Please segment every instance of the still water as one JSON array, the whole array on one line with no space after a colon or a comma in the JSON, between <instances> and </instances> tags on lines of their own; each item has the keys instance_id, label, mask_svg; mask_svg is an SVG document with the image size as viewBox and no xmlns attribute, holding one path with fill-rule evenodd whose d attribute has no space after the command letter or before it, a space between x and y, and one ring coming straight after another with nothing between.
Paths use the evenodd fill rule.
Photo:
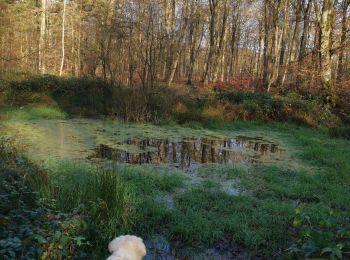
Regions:
<instances>
[{"instance_id":1,"label":"still water","mask_svg":"<svg viewBox=\"0 0 350 260\"><path fill-rule=\"evenodd\" d=\"M134 164L167 164L174 165L181 168L189 168L194 165L199 164L215 163L220 164L249 163L259 162L260 157L267 157L273 154L281 153L282 151L276 144L263 142L262 140L240 136L235 138L217 139L198 138L194 139L188 139L184 138L177 141L166 139L134 139L130 138L121 143L123 147L128 146L138 147L138 151L132 152L121 149L111 147L102 143L96 147L94 153L87 158L91 159L96 158L107 159L123 163Z\"/></svg>"}]
</instances>

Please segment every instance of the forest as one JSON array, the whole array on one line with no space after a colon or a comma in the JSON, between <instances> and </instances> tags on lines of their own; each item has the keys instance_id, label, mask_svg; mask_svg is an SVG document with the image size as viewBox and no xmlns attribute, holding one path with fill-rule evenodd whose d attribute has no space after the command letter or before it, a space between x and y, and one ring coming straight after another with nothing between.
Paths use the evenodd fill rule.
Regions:
<instances>
[{"instance_id":1,"label":"forest","mask_svg":"<svg viewBox=\"0 0 350 260\"><path fill-rule=\"evenodd\" d=\"M0 259L105 259L109 256L108 244L113 238L128 234L142 238L147 252L145 259L350 259L350 0L0 0Z\"/></svg>"}]
</instances>

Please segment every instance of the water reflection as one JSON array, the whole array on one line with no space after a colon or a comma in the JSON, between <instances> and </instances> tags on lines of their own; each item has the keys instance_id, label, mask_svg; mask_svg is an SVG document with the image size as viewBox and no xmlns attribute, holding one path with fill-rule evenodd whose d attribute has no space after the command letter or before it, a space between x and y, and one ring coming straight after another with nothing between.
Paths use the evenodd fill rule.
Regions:
<instances>
[{"instance_id":1,"label":"water reflection","mask_svg":"<svg viewBox=\"0 0 350 260\"><path fill-rule=\"evenodd\" d=\"M124 163L137 164L173 164L182 168L189 168L197 164L213 163L226 164L231 164L239 162L248 163L256 162L263 156L268 156L272 154L281 152L277 145L270 143L263 142L262 140L255 140L243 138L219 140L220 139L184 139L179 141L175 141L155 139L146 139L142 140L136 139L129 139L122 143L123 146L128 145L139 148L138 152L132 152L121 149L114 149L106 145L102 144L97 147L93 155L88 158L95 158L108 159Z\"/></svg>"}]
</instances>

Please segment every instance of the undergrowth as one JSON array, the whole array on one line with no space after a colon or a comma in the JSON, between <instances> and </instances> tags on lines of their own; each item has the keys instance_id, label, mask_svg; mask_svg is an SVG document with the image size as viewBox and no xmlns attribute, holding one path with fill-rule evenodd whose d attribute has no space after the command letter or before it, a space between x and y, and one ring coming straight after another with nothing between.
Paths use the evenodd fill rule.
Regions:
<instances>
[{"instance_id":1,"label":"undergrowth","mask_svg":"<svg viewBox=\"0 0 350 260\"><path fill-rule=\"evenodd\" d=\"M320 97L303 93L283 91L279 94L261 93L255 93L240 91L232 91L220 92L206 91L202 93L193 89L186 95L179 93L174 89L156 84L152 86L141 86L137 85L128 87L116 82L110 82L95 78L78 78L72 77L68 78L49 75L19 75L11 77L1 76L2 91L6 97L1 106L9 106L16 109L23 107L29 110L28 115L22 115L24 112L18 112L20 117L51 117L56 118L64 115L86 117L106 116L123 120L129 122L147 122L160 123L172 119L181 124L192 122L215 122L244 120L251 121L257 120L264 121L274 121L291 122L306 126L316 127L335 128L341 125L341 120L345 121L349 112L347 102L339 102L335 108L325 105ZM38 107L53 108L63 113L57 114L35 113Z\"/></svg>"},{"instance_id":2,"label":"undergrowth","mask_svg":"<svg viewBox=\"0 0 350 260\"><path fill-rule=\"evenodd\" d=\"M0 219L0 253L1 259L57 259L68 258L85 259L88 255L84 249L90 245L83 235L85 228L85 223L84 219L81 215L74 212L64 213L57 211L51 210L41 204L36 195L36 191L32 186L30 182L31 178L37 175L43 177L42 181L47 180L45 173L31 163L24 157L19 154L8 142L1 140L0 145Z\"/></svg>"},{"instance_id":3,"label":"undergrowth","mask_svg":"<svg viewBox=\"0 0 350 260\"><path fill-rule=\"evenodd\" d=\"M169 117L177 101L177 97L171 89L155 85L151 87L145 87L139 86L127 87L122 85L117 82L109 82L93 78L75 78L73 77L67 78L48 75L41 76L31 76L7 79L5 81L3 90L6 97L5 102L8 106L17 108L25 106L31 108L37 106L55 106L65 113L74 116L90 117L99 116L107 116L121 119L125 121L142 122L158 122Z\"/></svg>"}]
</instances>

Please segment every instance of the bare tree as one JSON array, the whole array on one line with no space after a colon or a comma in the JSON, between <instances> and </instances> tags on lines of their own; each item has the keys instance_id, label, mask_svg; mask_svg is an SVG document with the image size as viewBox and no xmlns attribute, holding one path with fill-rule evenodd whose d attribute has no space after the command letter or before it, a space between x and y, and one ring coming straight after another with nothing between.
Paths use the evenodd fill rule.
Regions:
<instances>
[{"instance_id":1,"label":"bare tree","mask_svg":"<svg viewBox=\"0 0 350 260\"><path fill-rule=\"evenodd\" d=\"M61 76L63 71L65 55L65 29L66 11L66 0L63 0L63 5L62 22L62 54L60 70L59 75Z\"/></svg>"},{"instance_id":2,"label":"bare tree","mask_svg":"<svg viewBox=\"0 0 350 260\"><path fill-rule=\"evenodd\" d=\"M39 48L38 52L39 56L39 63L38 68L39 66L39 70L43 75L46 71L45 64L45 46L46 26L46 15L47 9L46 11L47 5L46 0L41 0L41 16L40 29Z\"/></svg>"},{"instance_id":3,"label":"bare tree","mask_svg":"<svg viewBox=\"0 0 350 260\"><path fill-rule=\"evenodd\" d=\"M320 21L321 34L320 39L320 52L321 76L323 87L327 93L327 98L330 102L334 102L329 99L333 99L332 96L334 93L334 86L332 78L332 41L331 37L333 28L333 23L335 8L335 0L324 0L322 10Z\"/></svg>"},{"instance_id":4,"label":"bare tree","mask_svg":"<svg viewBox=\"0 0 350 260\"><path fill-rule=\"evenodd\" d=\"M287 86L298 88L318 88L322 86L328 93L329 98L336 92L338 85L346 86L350 80L349 66L350 62L349 25L349 0L300 0L296 1L286 0L205 0L105 0L83 1L23 0L2 2L0 21L1 71L26 70L33 72L59 74L88 75L114 81L119 81L131 86L137 84L151 85L157 81L169 83L185 79L189 85L202 85L198 80L207 84L217 82L234 85L237 80L248 79L250 83L256 81L264 84L266 91ZM36 19L28 19L32 13L37 14Z\"/></svg>"},{"instance_id":5,"label":"bare tree","mask_svg":"<svg viewBox=\"0 0 350 260\"><path fill-rule=\"evenodd\" d=\"M342 13L341 14L342 18L341 19L341 29L340 48L339 56L338 75L338 82L341 81L345 70L345 66L344 58L346 46L347 38L348 25L347 25L349 17L348 13L348 9L350 5L350 0L343 0L342 2L341 9Z\"/></svg>"}]
</instances>

